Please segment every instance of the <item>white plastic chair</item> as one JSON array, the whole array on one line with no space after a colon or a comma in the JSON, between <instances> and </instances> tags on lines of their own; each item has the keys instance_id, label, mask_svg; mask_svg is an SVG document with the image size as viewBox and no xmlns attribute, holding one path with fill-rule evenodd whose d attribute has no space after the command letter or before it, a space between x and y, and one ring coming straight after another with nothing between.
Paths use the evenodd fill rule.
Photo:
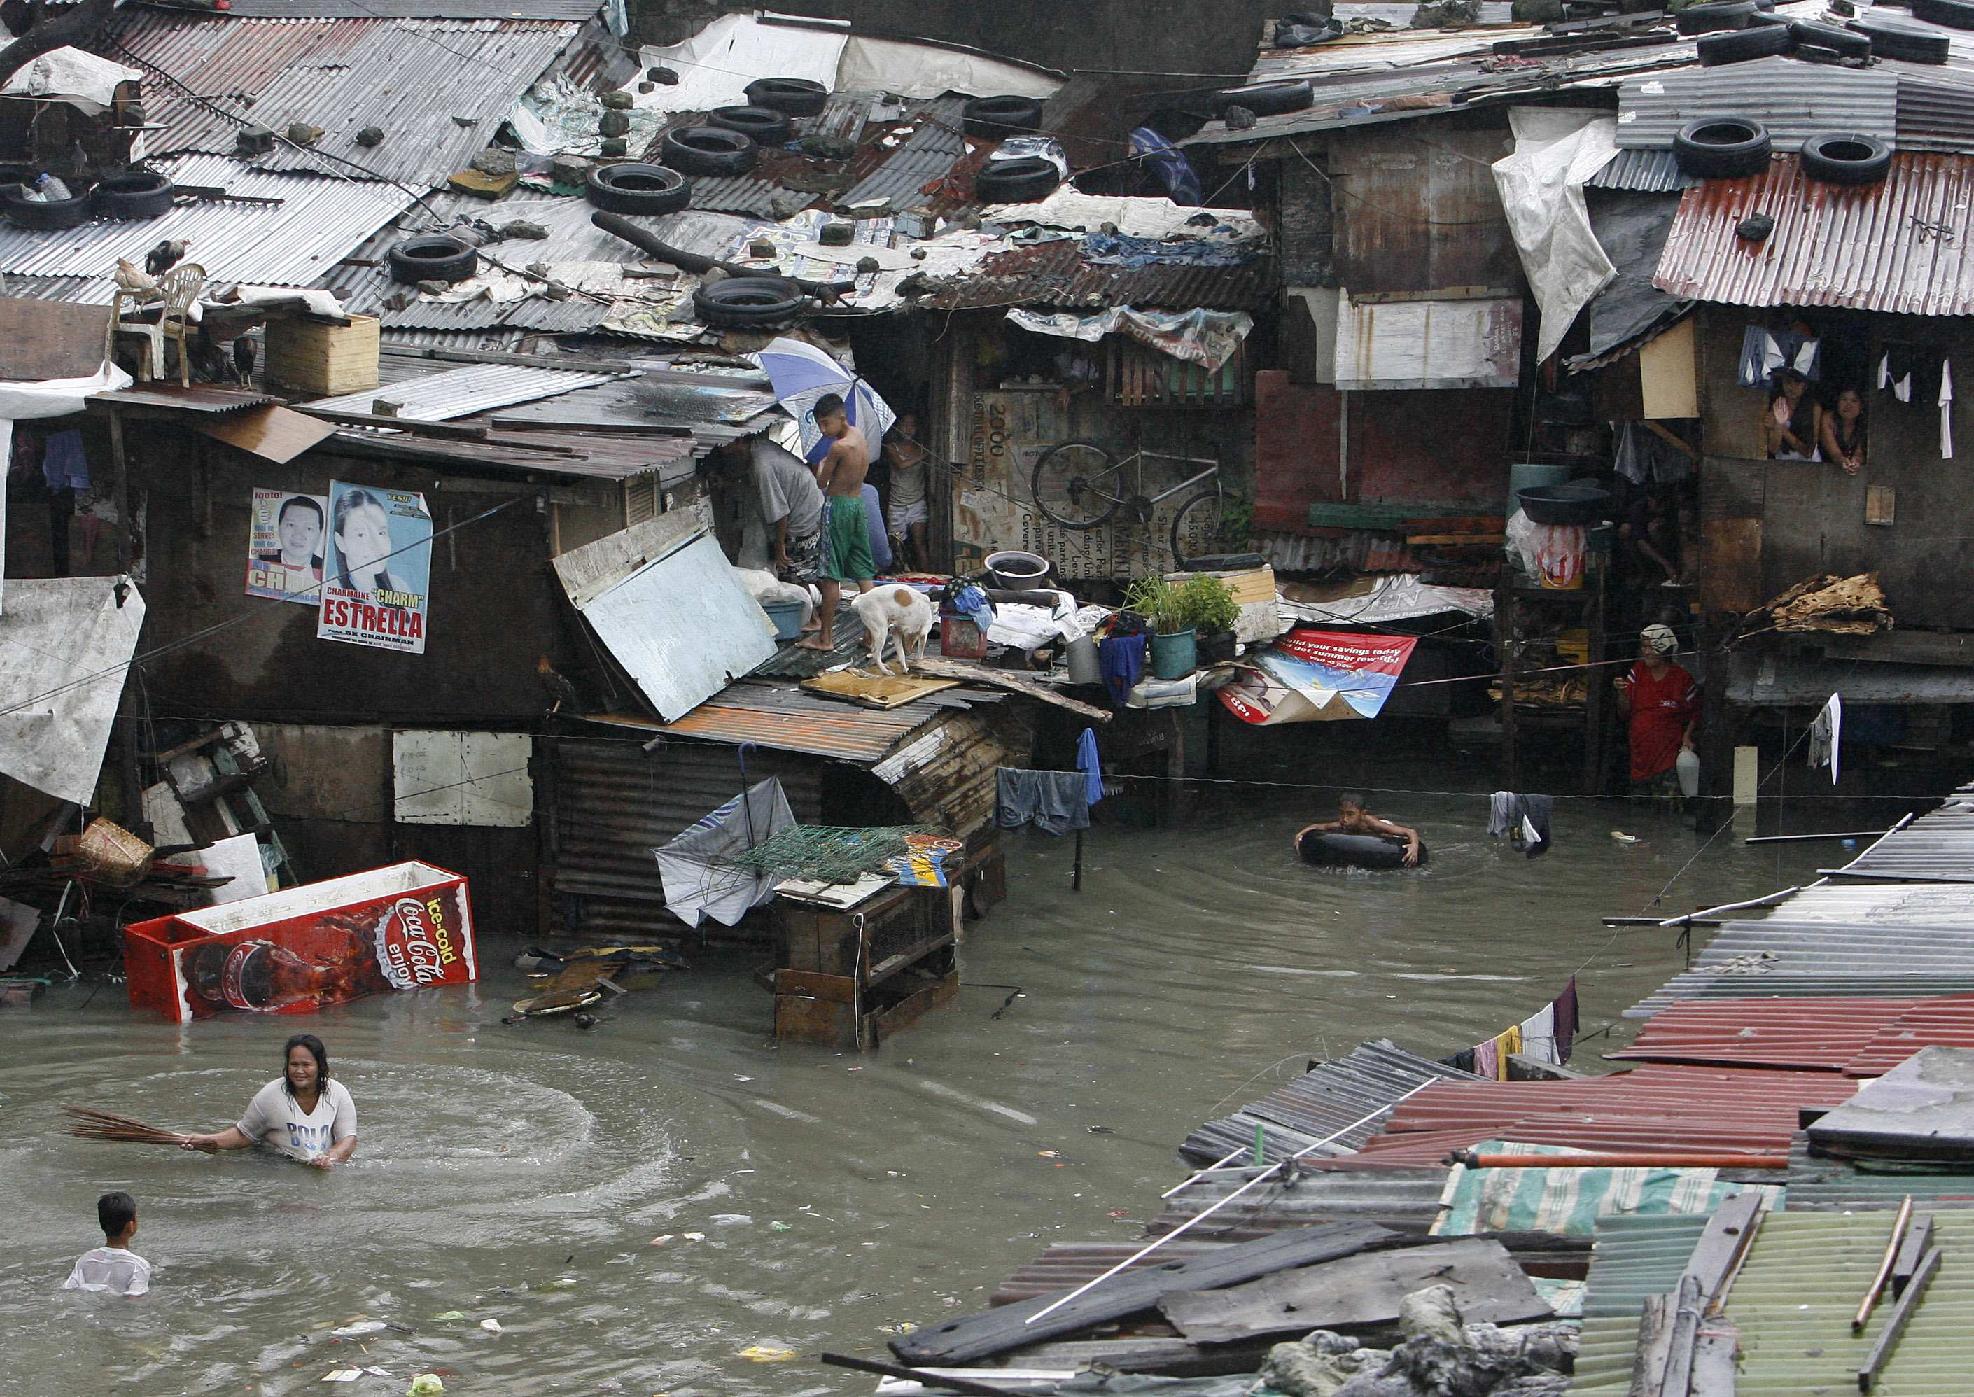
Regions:
<instances>
[{"instance_id":1,"label":"white plastic chair","mask_svg":"<svg viewBox=\"0 0 1974 1397\"><path fill-rule=\"evenodd\" d=\"M155 291L131 292L119 289L113 301L106 357L112 356L117 334L140 336L145 340L145 349L138 366L138 379L143 382L165 376L165 340L168 335L177 341L181 386L189 386L189 358L186 347L191 308L206 284L206 270L197 264L181 263L158 276ZM123 320L126 305L143 314L157 308L157 320Z\"/></svg>"}]
</instances>

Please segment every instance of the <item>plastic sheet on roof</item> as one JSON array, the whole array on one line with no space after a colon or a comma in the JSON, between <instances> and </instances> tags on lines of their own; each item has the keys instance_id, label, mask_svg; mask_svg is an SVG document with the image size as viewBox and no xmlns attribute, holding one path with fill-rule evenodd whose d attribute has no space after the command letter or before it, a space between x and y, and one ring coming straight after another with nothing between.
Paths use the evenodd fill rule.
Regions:
<instances>
[{"instance_id":1,"label":"plastic sheet on roof","mask_svg":"<svg viewBox=\"0 0 1974 1397\"><path fill-rule=\"evenodd\" d=\"M1592 232L1583 191L1584 182L1615 156L1616 121L1582 112L1515 108L1508 113L1515 137L1515 152L1494 164L1493 170L1511 233L1540 312L1537 361L1553 355L1584 306L1615 279L1617 271Z\"/></svg>"},{"instance_id":2,"label":"plastic sheet on roof","mask_svg":"<svg viewBox=\"0 0 1974 1397\"><path fill-rule=\"evenodd\" d=\"M768 16L724 15L678 45L644 47L640 52L641 68L666 67L678 74L677 84L660 83L649 93L637 91L644 74L626 86L637 108L659 112L701 112L746 102L745 86L765 76L806 79L835 90L839 63L849 36L847 27L828 27L816 21L786 20L771 23Z\"/></svg>"},{"instance_id":3,"label":"plastic sheet on roof","mask_svg":"<svg viewBox=\"0 0 1974 1397\"><path fill-rule=\"evenodd\" d=\"M847 90L885 92L909 99L938 97L947 91L972 95L1014 95L1046 100L1062 86L1061 76L1023 65L960 50L905 40L883 39L852 35L844 46L837 69L836 86Z\"/></svg>"}]
</instances>

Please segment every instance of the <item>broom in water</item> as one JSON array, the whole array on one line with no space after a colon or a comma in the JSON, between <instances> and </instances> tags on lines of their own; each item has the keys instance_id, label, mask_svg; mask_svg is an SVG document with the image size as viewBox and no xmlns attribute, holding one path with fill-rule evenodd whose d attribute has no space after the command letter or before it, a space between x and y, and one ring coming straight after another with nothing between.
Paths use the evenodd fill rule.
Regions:
<instances>
[{"instance_id":1,"label":"broom in water","mask_svg":"<svg viewBox=\"0 0 1974 1397\"><path fill-rule=\"evenodd\" d=\"M185 1137L179 1133L158 1128L128 1117L84 1107L65 1105L62 1109L69 1119L65 1129L68 1134L81 1138L126 1143L177 1146Z\"/></svg>"}]
</instances>

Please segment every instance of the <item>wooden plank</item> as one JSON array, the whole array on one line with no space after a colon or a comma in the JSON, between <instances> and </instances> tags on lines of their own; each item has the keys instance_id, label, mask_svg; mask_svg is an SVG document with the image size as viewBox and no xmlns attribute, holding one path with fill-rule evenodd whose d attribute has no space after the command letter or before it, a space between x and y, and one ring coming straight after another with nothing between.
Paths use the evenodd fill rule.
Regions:
<instances>
[{"instance_id":1,"label":"wooden plank","mask_svg":"<svg viewBox=\"0 0 1974 1397\"><path fill-rule=\"evenodd\" d=\"M1868 1394L1894 1353L1897 1342L1918 1307L1942 1262L1942 1251L1936 1247L1928 1250L1888 1319L1865 1364L1858 1369L1857 1378L1860 1392Z\"/></svg>"},{"instance_id":2,"label":"wooden plank","mask_svg":"<svg viewBox=\"0 0 1974 1397\"><path fill-rule=\"evenodd\" d=\"M1934 1220L1931 1213L1916 1213L1910 1225L1894 1264L1891 1282L1894 1298L1901 1297L1909 1285L1931 1245Z\"/></svg>"},{"instance_id":3,"label":"wooden plank","mask_svg":"<svg viewBox=\"0 0 1974 1397\"><path fill-rule=\"evenodd\" d=\"M1670 1295L1650 1296L1642 1303L1638 1339L1627 1397L1659 1397L1670 1342L1675 1299Z\"/></svg>"},{"instance_id":4,"label":"wooden plank","mask_svg":"<svg viewBox=\"0 0 1974 1397\"><path fill-rule=\"evenodd\" d=\"M823 974L799 970L781 968L774 971L774 990L777 995L799 995L830 1003L854 1003L856 987L855 977Z\"/></svg>"},{"instance_id":5,"label":"wooden plank","mask_svg":"<svg viewBox=\"0 0 1974 1397\"><path fill-rule=\"evenodd\" d=\"M1397 1320L1404 1297L1431 1284L1451 1286L1462 1317L1468 1321L1504 1324L1549 1317L1552 1311L1499 1242L1477 1237L1452 1241L1354 1256L1268 1276L1252 1283L1208 1292L1184 1292L1163 1297L1158 1307L1186 1339L1199 1344L1218 1344L1284 1334L1387 1323Z\"/></svg>"},{"instance_id":6,"label":"wooden plank","mask_svg":"<svg viewBox=\"0 0 1974 1397\"><path fill-rule=\"evenodd\" d=\"M1721 1297L1727 1279L1737 1268L1760 1225L1764 1202L1762 1195L1750 1192L1730 1196L1715 1210L1697 1242L1684 1274L1693 1277L1698 1284L1698 1294L1703 1307L1711 1306Z\"/></svg>"},{"instance_id":7,"label":"wooden plank","mask_svg":"<svg viewBox=\"0 0 1974 1397\"><path fill-rule=\"evenodd\" d=\"M977 663L928 655L913 662L913 673L934 675L1004 689L1066 710L1096 722L1109 722L1112 715L1110 711L1069 697L1042 683L1013 671L999 670Z\"/></svg>"},{"instance_id":8,"label":"wooden plank","mask_svg":"<svg viewBox=\"0 0 1974 1397\"><path fill-rule=\"evenodd\" d=\"M1709 1321L1698 1336L1689 1390L1690 1397L1734 1397L1736 1389L1736 1361L1739 1348L1739 1331L1733 1324L1718 1319Z\"/></svg>"},{"instance_id":9,"label":"wooden plank","mask_svg":"<svg viewBox=\"0 0 1974 1397\"><path fill-rule=\"evenodd\" d=\"M896 1033L910 1026L927 1013L950 1002L957 997L960 986L958 972L953 970L936 981L889 1008L870 1016L874 1042L881 1045Z\"/></svg>"},{"instance_id":10,"label":"wooden plank","mask_svg":"<svg viewBox=\"0 0 1974 1397\"><path fill-rule=\"evenodd\" d=\"M1155 1308L1167 1294L1235 1285L1284 1270L1333 1260L1399 1241L1399 1233L1374 1224L1334 1223L1313 1227L1289 1229L1203 1257L1120 1274L1031 1324L1026 1321L1062 1300L1068 1288L1029 1301L947 1321L892 1339L889 1345L902 1360L917 1366L956 1366Z\"/></svg>"},{"instance_id":11,"label":"wooden plank","mask_svg":"<svg viewBox=\"0 0 1974 1397\"><path fill-rule=\"evenodd\" d=\"M1700 1295L1700 1283L1690 1270L1682 1278L1675 1293L1664 1368L1655 1397L1688 1397L1704 1303Z\"/></svg>"}]
</instances>

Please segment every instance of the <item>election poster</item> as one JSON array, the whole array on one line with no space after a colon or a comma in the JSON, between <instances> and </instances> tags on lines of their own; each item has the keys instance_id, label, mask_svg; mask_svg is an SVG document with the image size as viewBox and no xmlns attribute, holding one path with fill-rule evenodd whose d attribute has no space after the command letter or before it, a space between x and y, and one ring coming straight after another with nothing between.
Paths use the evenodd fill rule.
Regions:
<instances>
[{"instance_id":1,"label":"election poster","mask_svg":"<svg viewBox=\"0 0 1974 1397\"><path fill-rule=\"evenodd\" d=\"M414 654L425 653L433 525L422 494L332 481L329 499L330 527L317 637Z\"/></svg>"},{"instance_id":2,"label":"election poster","mask_svg":"<svg viewBox=\"0 0 1974 1397\"><path fill-rule=\"evenodd\" d=\"M1247 723L1261 725L1376 717L1391 694L1417 642L1416 637L1370 633L1336 632L1298 626L1237 669L1235 679L1217 691L1224 706Z\"/></svg>"},{"instance_id":3,"label":"election poster","mask_svg":"<svg viewBox=\"0 0 1974 1397\"><path fill-rule=\"evenodd\" d=\"M324 571L324 549L328 533L328 498L277 489L253 488L245 586L245 595L319 606Z\"/></svg>"}]
</instances>

